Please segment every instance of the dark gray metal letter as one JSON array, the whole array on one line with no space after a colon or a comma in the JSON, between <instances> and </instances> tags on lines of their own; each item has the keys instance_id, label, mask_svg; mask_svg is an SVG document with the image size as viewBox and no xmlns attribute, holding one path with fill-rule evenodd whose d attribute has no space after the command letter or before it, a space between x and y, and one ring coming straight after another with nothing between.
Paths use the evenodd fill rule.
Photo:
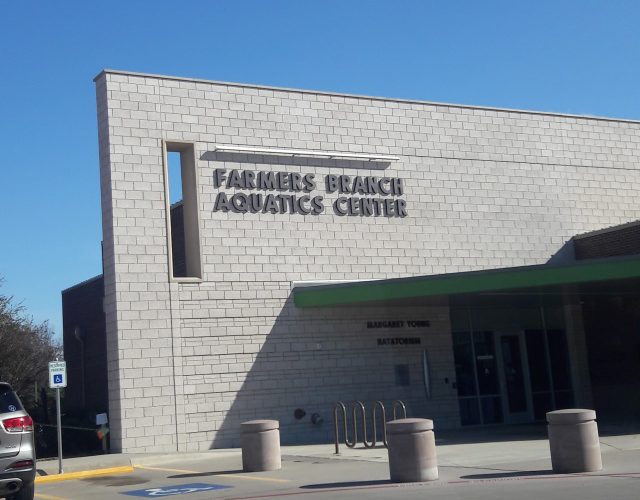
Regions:
<instances>
[{"instance_id":1,"label":"dark gray metal letter","mask_svg":"<svg viewBox=\"0 0 640 500\"><path fill-rule=\"evenodd\" d=\"M352 197L348 198L348 205L347 203L348 211L349 215L352 216L359 215L359 203L358 205L359 198L355 197Z\"/></svg>"},{"instance_id":2,"label":"dark gray metal letter","mask_svg":"<svg viewBox=\"0 0 640 500\"><path fill-rule=\"evenodd\" d=\"M329 193L333 193L337 190L339 186L339 182L338 181L339 177L337 175L329 174L325 176L326 191Z\"/></svg>"},{"instance_id":3,"label":"dark gray metal letter","mask_svg":"<svg viewBox=\"0 0 640 500\"><path fill-rule=\"evenodd\" d=\"M276 177L273 172L269 172L259 171L258 174L258 183L259 189L266 190L276 190Z\"/></svg>"},{"instance_id":4,"label":"dark gray metal letter","mask_svg":"<svg viewBox=\"0 0 640 500\"><path fill-rule=\"evenodd\" d=\"M303 187L302 184L302 178L301 174L295 172L290 174L290 189L297 192L302 191Z\"/></svg>"},{"instance_id":5,"label":"dark gray metal letter","mask_svg":"<svg viewBox=\"0 0 640 500\"><path fill-rule=\"evenodd\" d=\"M246 213L248 210L248 199L246 194L242 193L236 193L231 197L232 211L238 213Z\"/></svg>"},{"instance_id":6,"label":"dark gray metal letter","mask_svg":"<svg viewBox=\"0 0 640 500\"><path fill-rule=\"evenodd\" d=\"M214 185L216 188L220 188L224 182L226 178L225 173L226 173L226 169L224 169L218 168L214 170Z\"/></svg>"},{"instance_id":7,"label":"dark gray metal letter","mask_svg":"<svg viewBox=\"0 0 640 500\"><path fill-rule=\"evenodd\" d=\"M273 194L269 194L265 196L265 201L263 209L263 213L270 212L268 213L275 214L279 212L278 204Z\"/></svg>"},{"instance_id":8,"label":"dark gray metal letter","mask_svg":"<svg viewBox=\"0 0 640 500\"><path fill-rule=\"evenodd\" d=\"M255 189L256 186L255 181L255 173L251 170L247 170L243 171L243 176L244 184L246 189Z\"/></svg>"},{"instance_id":9,"label":"dark gray metal letter","mask_svg":"<svg viewBox=\"0 0 640 500\"><path fill-rule=\"evenodd\" d=\"M241 175L238 171L235 169L230 171L229 176L226 187L229 188L244 188L244 184Z\"/></svg>"},{"instance_id":10,"label":"dark gray metal letter","mask_svg":"<svg viewBox=\"0 0 640 500\"><path fill-rule=\"evenodd\" d=\"M312 208L312 214L314 215L318 215L324 211L323 198L322 196L317 196L313 198L312 198L311 202Z\"/></svg>"},{"instance_id":11,"label":"dark gray metal letter","mask_svg":"<svg viewBox=\"0 0 640 500\"><path fill-rule=\"evenodd\" d=\"M341 175L340 178L340 193L349 193L351 192L350 187L349 185L351 180L350 176L346 175Z\"/></svg>"},{"instance_id":12,"label":"dark gray metal letter","mask_svg":"<svg viewBox=\"0 0 640 500\"><path fill-rule=\"evenodd\" d=\"M390 194L391 190L383 185L386 184L390 184L390 179L388 178L382 178L379 182L379 188L382 193L386 195Z\"/></svg>"},{"instance_id":13,"label":"dark gray metal letter","mask_svg":"<svg viewBox=\"0 0 640 500\"><path fill-rule=\"evenodd\" d=\"M278 190L283 191L289 190L290 186L289 185L289 174L285 172L281 172L277 173L277 186Z\"/></svg>"},{"instance_id":14,"label":"dark gray metal letter","mask_svg":"<svg viewBox=\"0 0 640 500\"><path fill-rule=\"evenodd\" d=\"M314 180L314 174L305 174L303 178L304 187L304 191L306 192L310 192L316 188L316 184Z\"/></svg>"},{"instance_id":15,"label":"dark gray metal letter","mask_svg":"<svg viewBox=\"0 0 640 500\"><path fill-rule=\"evenodd\" d=\"M406 208L406 201L402 199L398 199L397 202L397 215L400 217L406 217L408 214Z\"/></svg>"},{"instance_id":16,"label":"dark gray metal letter","mask_svg":"<svg viewBox=\"0 0 640 500\"><path fill-rule=\"evenodd\" d=\"M352 189L353 193L366 194L366 188L365 183L362 177L360 176L356 176L353 183Z\"/></svg>"},{"instance_id":17,"label":"dark gray metal letter","mask_svg":"<svg viewBox=\"0 0 640 500\"><path fill-rule=\"evenodd\" d=\"M217 196L216 200L214 204L214 211L219 211L228 212L232 208L230 203L225 192L220 192Z\"/></svg>"},{"instance_id":18,"label":"dark gray metal letter","mask_svg":"<svg viewBox=\"0 0 640 500\"><path fill-rule=\"evenodd\" d=\"M296 208L298 213L305 215L309 214L311 212L311 208L306 208L303 203L309 203L310 201L310 197L306 195L296 199Z\"/></svg>"},{"instance_id":19,"label":"dark gray metal letter","mask_svg":"<svg viewBox=\"0 0 640 500\"><path fill-rule=\"evenodd\" d=\"M333 204L334 209L335 213L341 216L347 215L347 210L343 208L339 205L348 203L348 198L344 197L338 197Z\"/></svg>"},{"instance_id":20,"label":"dark gray metal letter","mask_svg":"<svg viewBox=\"0 0 640 500\"><path fill-rule=\"evenodd\" d=\"M403 187L403 183L402 179L398 178L393 178L392 181L392 191L394 195L398 195L399 196L403 195L404 191Z\"/></svg>"}]
</instances>

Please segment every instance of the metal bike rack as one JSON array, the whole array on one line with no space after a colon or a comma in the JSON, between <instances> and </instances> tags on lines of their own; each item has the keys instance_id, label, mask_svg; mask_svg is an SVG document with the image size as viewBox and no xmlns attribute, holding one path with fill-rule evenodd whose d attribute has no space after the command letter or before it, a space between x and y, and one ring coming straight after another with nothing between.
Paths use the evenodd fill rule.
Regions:
<instances>
[{"instance_id":1,"label":"metal bike rack","mask_svg":"<svg viewBox=\"0 0 640 500\"><path fill-rule=\"evenodd\" d=\"M339 454L339 413L342 412L342 426L345 445L350 448L354 448L357 444L358 440L358 416L360 416L360 423L362 430L362 442L365 448L374 448L377 442L377 414L380 414L382 425L382 441L384 446L387 447L386 423L386 413L384 405L381 401L374 402L370 412L372 437L369 440L367 429L367 424L365 404L361 401L351 402L352 427L351 434L353 439L349 439L349 432L347 420L347 406L342 402L337 402L334 408L334 424L335 446L335 454ZM394 420L398 418L398 410L400 410L401 418L406 418L406 407L405 403L399 400L392 401L392 411Z\"/></svg>"},{"instance_id":2,"label":"metal bike rack","mask_svg":"<svg viewBox=\"0 0 640 500\"><path fill-rule=\"evenodd\" d=\"M402 411L402 418L407 418L406 406L404 402L400 400L394 400L392 403L393 419L395 420L398 418L396 412L397 408L400 408Z\"/></svg>"}]
</instances>

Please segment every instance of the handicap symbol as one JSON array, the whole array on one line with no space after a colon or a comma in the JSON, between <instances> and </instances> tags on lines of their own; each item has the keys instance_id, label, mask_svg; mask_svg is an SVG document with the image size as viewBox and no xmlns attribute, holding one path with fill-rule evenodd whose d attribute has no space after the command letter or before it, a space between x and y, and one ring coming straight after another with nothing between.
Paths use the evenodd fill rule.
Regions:
<instances>
[{"instance_id":1,"label":"handicap symbol","mask_svg":"<svg viewBox=\"0 0 640 500\"><path fill-rule=\"evenodd\" d=\"M53 378L55 384L59 384L63 382L63 378L62 374L54 374Z\"/></svg>"},{"instance_id":2,"label":"handicap symbol","mask_svg":"<svg viewBox=\"0 0 640 500\"><path fill-rule=\"evenodd\" d=\"M197 492L231 488L231 486L217 484L197 483L191 483L193 484L188 484L155 488L150 488L142 490L136 490L124 492L122 494L142 497L160 497L180 495Z\"/></svg>"}]
</instances>

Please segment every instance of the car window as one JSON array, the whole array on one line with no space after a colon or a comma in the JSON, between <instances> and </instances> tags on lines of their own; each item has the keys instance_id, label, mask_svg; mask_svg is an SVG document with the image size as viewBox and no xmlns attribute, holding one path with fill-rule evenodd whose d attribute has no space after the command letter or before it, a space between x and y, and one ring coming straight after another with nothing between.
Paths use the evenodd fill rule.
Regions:
<instances>
[{"instance_id":1,"label":"car window","mask_svg":"<svg viewBox=\"0 0 640 500\"><path fill-rule=\"evenodd\" d=\"M12 391L2 387L0 387L0 413L7 413L16 411L23 410L22 405L16 394Z\"/></svg>"}]
</instances>

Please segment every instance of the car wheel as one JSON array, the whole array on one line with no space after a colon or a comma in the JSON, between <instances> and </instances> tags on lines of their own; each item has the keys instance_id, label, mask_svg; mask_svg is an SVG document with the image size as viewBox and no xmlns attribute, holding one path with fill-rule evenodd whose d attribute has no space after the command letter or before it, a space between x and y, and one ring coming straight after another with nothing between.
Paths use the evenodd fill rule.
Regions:
<instances>
[{"instance_id":1,"label":"car wheel","mask_svg":"<svg viewBox=\"0 0 640 500\"><path fill-rule=\"evenodd\" d=\"M24 483L21 489L16 493L8 498L8 500L34 500L34 482L29 483Z\"/></svg>"}]
</instances>

